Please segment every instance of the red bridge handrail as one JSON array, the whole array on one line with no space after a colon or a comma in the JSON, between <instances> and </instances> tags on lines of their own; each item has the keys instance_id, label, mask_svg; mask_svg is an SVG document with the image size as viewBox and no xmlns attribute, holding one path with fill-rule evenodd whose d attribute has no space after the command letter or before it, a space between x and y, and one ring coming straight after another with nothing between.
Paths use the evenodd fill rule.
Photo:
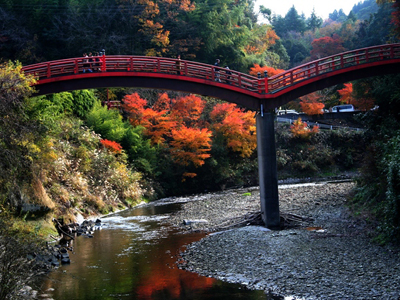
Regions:
<instances>
[{"instance_id":1,"label":"red bridge handrail","mask_svg":"<svg viewBox=\"0 0 400 300\"><path fill-rule=\"evenodd\" d=\"M23 67L23 71L27 74L31 74L35 76L40 80L54 77L64 75L82 74L85 70L90 69L94 72L132 72L155 73L175 75L198 78L227 84L231 84L242 89L256 91L258 79L253 76L233 70L197 62L160 57L135 56L121 55L108 55L106 56L92 57L93 62L85 62L86 58L82 57L58 60L34 64Z\"/></svg>"},{"instance_id":2,"label":"red bridge handrail","mask_svg":"<svg viewBox=\"0 0 400 300\"><path fill-rule=\"evenodd\" d=\"M296 67L271 77L263 78L253 76L233 70L228 70L224 68L197 62L160 57L133 56L123 55L112 55L93 57L93 62L86 62L84 57L64 59L34 64L23 67L23 71L28 74L32 74L40 80L67 75L82 74L86 68L95 72L104 73L121 72L141 72L145 76L155 76L159 74L177 75L182 81L191 78L195 78L213 82L217 85L223 84L227 89L229 85L245 92L250 91L259 94L272 94L307 79L330 72L354 66L392 59L400 59L400 43L375 46L348 51L319 59Z\"/></svg>"},{"instance_id":3,"label":"red bridge handrail","mask_svg":"<svg viewBox=\"0 0 400 300\"><path fill-rule=\"evenodd\" d=\"M363 64L392 59L400 59L400 43L395 44L390 44L375 46L359 49L349 51L322 58L296 67L276 75L268 78L268 91L272 93L309 78L333 71Z\"/></svg>"}]
</instances>

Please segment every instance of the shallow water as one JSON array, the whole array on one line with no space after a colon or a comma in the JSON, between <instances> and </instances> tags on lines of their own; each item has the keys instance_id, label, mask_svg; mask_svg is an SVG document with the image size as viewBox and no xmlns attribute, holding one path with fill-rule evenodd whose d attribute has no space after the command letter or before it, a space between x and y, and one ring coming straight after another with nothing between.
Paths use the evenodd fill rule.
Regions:
<instances>
[{"instance_id":1,"label":"shallow water","mask_svg":"<svg viewBox=\"0 0 400 300\"><path fill-rule=\"evenodd\" d=\"M94 238L78 237L72 242L73 250L70 254L71 263L60 267L49 274L42 284L42 289L48 297L57 300L92 299L160 299L167 300L178 299L182 300L207 299L270 299L261 291L250 291L238 285L231 284L178 269L175 264L180 250L186 245L202 238L204 234L181 234L175 229L160 223L162 219L168 218L169 214L180 208L180 203L164 205L148 205L121 212L102 219L103 229L94 232Z\"/></svg>"}]
</instances>

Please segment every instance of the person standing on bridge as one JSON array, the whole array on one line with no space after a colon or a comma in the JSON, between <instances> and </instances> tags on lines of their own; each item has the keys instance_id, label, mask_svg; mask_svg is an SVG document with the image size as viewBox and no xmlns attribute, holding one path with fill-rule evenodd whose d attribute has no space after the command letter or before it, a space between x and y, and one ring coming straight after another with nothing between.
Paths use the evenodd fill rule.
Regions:
<instances>
[{"instance_id":1,"label":"person standing on bridge","mask_svg":"<svg viewBox=\"0 0 400 300\"><path fill-rule=\"evenodd\" d=\"M216 59L214 66L215 66L214 71L215 69L215 81L220 82L221 82L220 75L219 65L220 61L219 59Z\"/></svg>"},{"instance_id":2,"label":"person standing on bridge","mask_svg":"<svg viewBox=\"0 0 400 300\"><path fill-rule=\"evenodd\" d=\"M86 68L88 68L88 55L85 53L83 53L83 58L84 56L83 63L83 73L87 72L86 71Z\"/></svg>"},{"instance_id":3,"label":"person standing on bridge","mask_svg":"<svg viewBox=\"0 0 400 300\"><path fill-rule=\"evenodd\" d=\"M178 75L182 75L181 72L181 57L179 54L177 57L176 65L177 73Z\"/></svg>"},{"instance_id":4,"label":"person standing on bridge","mask_svg":"<svg viewBox=\"0 0 400 300\"><path fill-rule=\"evenodd\" d=\"M88 56L89 57L88 62L89 60L89 67L88 71L91 72L93 72L92 67L93 69L93 56L91 52L90 52Z\"/></svg>"},{"instance_id":5,"label":"person standing on bridge","mask_svg":"<svg viewBox=\"0 0 400 300\"><path fill-rule=\"evenodd\" d=\"M226 69L226 75L227 73L226 78L226 83L229 84L230 84L231 78L231 76L230 76L232 73L230 70L229 66L226 65L225 67Z\"/></svg>"},{"instance_id":6,"label":"person standing on bridge","mask_svg":"<svg viewBox=\"0 0 400 300\"><path fill-rule=\"evenodd\" d=\"M97 71L101 71L101 67L100 60L99 52L95 52L95 56L94 71L99 72Z\"/></svg>"}]
</instances>

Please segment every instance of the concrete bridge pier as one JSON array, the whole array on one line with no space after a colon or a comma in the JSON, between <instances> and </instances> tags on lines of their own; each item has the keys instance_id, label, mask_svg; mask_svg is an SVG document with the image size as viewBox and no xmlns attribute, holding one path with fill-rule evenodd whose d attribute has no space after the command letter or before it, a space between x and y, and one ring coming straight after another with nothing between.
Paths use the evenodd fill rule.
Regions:
<instances>
[{"instance_id":1,"label":"concrete bridge pier","mask_svg":"<svg viewBox=\"0 0 400 300\"><path fill-rule=\"evenodd\" d=\"M261 106L261 112L257 114L256 118L257 138L257 144L258 162L259 174L260 196L262 218L267 228L272 229L279 229L280 227L279 198L278 189L277 166L276 159L275 133L274 122L275 116L273 111L265 112Z\"/></svg>"}]
</instances>

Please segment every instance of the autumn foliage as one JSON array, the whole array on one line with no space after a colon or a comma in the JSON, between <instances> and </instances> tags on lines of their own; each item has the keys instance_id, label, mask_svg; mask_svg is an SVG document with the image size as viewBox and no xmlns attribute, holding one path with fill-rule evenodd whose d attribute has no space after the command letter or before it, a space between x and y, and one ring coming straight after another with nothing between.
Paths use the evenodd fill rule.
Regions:
<instances>
[{"instance_id":1,"label":"autumn foliage","mask_svg":"<svg viewBox=\"0 0 400 300\"><path fill-rule=\"evenodd\" d=\"M232 150L239 153L243 157L249 157L253 152L256 147L256 132L254 112L250 111L245 112L243 109L238 108L235 104L229 103L224 103L222 104L217 104L209 115L213 124L212 126L215 131L222 134L226 138L228 147Z\"/></svg>"},{"instance_id":2,"label":"autumn foliage","mask_svg":"<svg viewBox=\"0 0 400 300\"><path fill-rule=\"evenodd\" d=\"M345 51L345 48L343 46L343 40L337 34L333 34L333 37L327 36L316 39L312 41L311 59L318 59L340 53Z\"/></svg>"},{"instance_id":3,"label":"autumn foliage","mask_svg":"<svg viewBox=\"0 0 400 300\"><path fill-rule=\"evenodd\" d=\"M282 69L276 69L272 67L267 66L261 67L260 65L256 64L254 64L254 67L250 68L250 75L257 76L259 72L262 75L260 76L264 76L264 71L267 71L268 77L270 77L281 73L285 71Z\"/></svg>"},{"instance_id":4,"label":"autumn foliage","mask_svg":"<svg viewBox=\"0 0 400 300\"><path fill-rule=\"evenodd\" d=\"M197 175L193 170L202 166L211 155L213 136L220 136L219 140L227 150L236 153L242 157L250 157L256 148L256 133L254 112L242 109L231 103L216 104L208 115L203 111L207 103L197 95L185 95L174 99L169 97L167 93L159 94L157 100L151 105L138 94L134 94L124 96L122 108L128 113L130 123L134 126L142 126L144 135L151 140L151 143L160 149L164 149L164 153L168 153L173 163L181 167L182 182Z\"/></svg>"},{"instance_id":5,"label":"autumn foliage","mask_svg":"<svg viewBox=\"0 0 400 300\"><path fill-rule=\"evenodd\" d=\"M198 167L204 164L204 160L210 156L209 152L211 149L211 138L212 132L205 128L201 129L193 128L189 128L183 125L178 129L173 129L171 132L172 141L170 143L170 151L172 156L177 163L182 165L187 166L191 163Z\"/></svg>"},{"instance_id":6,"label":"autumn foliage","mask_svg":"<svg viewBox=\"0 0 400 300\"><path fill-rule=\"evenodd\" d=\"M103 146L111 151L111 152L116 153L121 153L122 151L122 146L118 143L114 141L112 141L105 139L100 140L100 142Z\"/></svg>"},{"instance_id":7,"label":"autumn foliage","mask_svg":"<svg viewBox=\"0 0 400 300\"><path fill-rule=\"evenodd\" d=\"M374 105L374 101L375 102L373 98L368 96L368 92L370 88L367 84L368 83L358 83L362 85L363 95L361 96L356 97L353 88L353 84L351 83L346 83L348 84L344 84L344 88L340 90L338 90L338 92L340 96L340 102L348 104L352 104L356 107L361 110L367 110L371 109Z\"/></svg>"},{"instance_id":8,"label":"autumn foliage","mask_svg":"<svg viewBox=\"0 0 400 300\"><path fill-rule=\"evenodd\" d=\"M344 86L346 86L342 89L338 90L338 92L340 96L340 102L343 103L349 104L353 104L354 100L353 93L353 87L352 83L345 83Z\"/></svg>"},{"instance_id":9,"label":"autumn foliage","mask_svg":"<svg viewBox=\"0 0 400 300\"><path fill-rule=\"evenodd\" d=\"M325 106L325 104L318 102L319 98L317 92L316 94L315 92L302 97L300 97L301 101L300 104L303 112L307 114L308 115L314 115L323 114L323 109Z\"/></svg>"},{"instance_id":10,"label":"autumn foliage","mask_svg":"<svg viewBox=\"0 0 400 300\"><path fill-rule=\"evenodd\" d=\"M248 54L262 54L266 51L272 46L274 45L279 38L274 30L270 27L268 27L264 24L260 26L253 29L254 38L250 41L250 42L245 48L245 52Z\"/></svg>"},{"instance_id":11,"label":"autumn foliage","mask_svg":"<svg viewBox=\"0 0 400 300\"><path fill-rule=\"evenodd\" d=\"M140 126L144 127L144 134L151 140L152 144L169 150L174 162L182 166L190 166L199 167L203 165L206 159L210 156L212 132L208 129L199 120L204 109L205 103L200 97L194 95L190 95L174 99L170 99L167 93L160 94L156 102L150 107L146 100L141 98L137 93L125 96L123 102L123 108L129 115L130 123L134 126ZM195 173L185 172L183 177L195 177Z\"/></svg>"},{"instance_id":12,"label":"autumn foliage","mask_svg":"<svg viewBox=\"0 0 400 300\"><path fill-rule=\"evenodd\" d=\"M319 132L319 127L314 125L312 129L309 128L307 123L302 121L301 118L298 118L291 126L291 131L294 136L297 137L301 138L306 139L310 138L311 136Z\"/></svg>"}]
</instances>

